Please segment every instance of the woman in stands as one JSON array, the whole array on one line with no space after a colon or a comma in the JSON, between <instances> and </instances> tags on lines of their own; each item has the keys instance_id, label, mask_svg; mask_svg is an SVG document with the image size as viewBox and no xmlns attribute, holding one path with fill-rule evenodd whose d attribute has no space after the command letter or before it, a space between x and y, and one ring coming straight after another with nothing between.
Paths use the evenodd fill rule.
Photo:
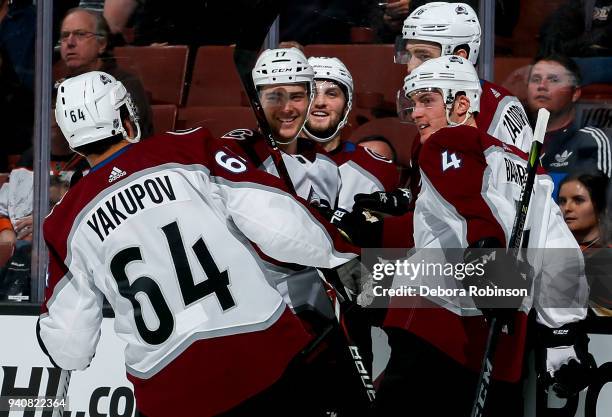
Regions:
<instances>
[{"instance_id":1,"label":"woman in stands","mask_svg":"<svg viewBox=\"0 0 612 417\"><path fill-rule=\"evenodd\" d=\"M606 194L609 179L603 174L599 172L595 174L576 173L567 177L561 182L558 202L566 223L582 249L585 260L585 270L591 290L590 301L592 312L597 315L612 316L612 293L611 288L612 278L609 267L612 261L612 251L608 250L611 246L609 232L610 218L606 205Z\"/></svg>"}]
</instances>

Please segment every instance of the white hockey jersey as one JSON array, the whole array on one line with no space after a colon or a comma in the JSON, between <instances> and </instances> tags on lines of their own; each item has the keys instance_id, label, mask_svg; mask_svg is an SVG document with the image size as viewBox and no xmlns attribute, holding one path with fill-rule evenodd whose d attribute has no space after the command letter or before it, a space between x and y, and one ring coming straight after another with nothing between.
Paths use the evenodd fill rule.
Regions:
<instances>
[{"instance_id":1,"label":"white hockey jersey","mask_svg":"<svg viewBox=\"0 0 612 417\"><path fill-rule=\"evenodd\" d=\"M477 117L478 127L488 134L509 145L512 145L525 152L528 153L533 139L533 133L526 113L520 101L507 90L503 87L499 86L488 81L482 80L481 83L482 91L480 105L480 111Z\"/></svg>"},{"instance_id":2,"label":"white hockey jersey","mask_svg":"<svg viewBox=\"0 0 612 417\"><path fill-rule=\"evenodd\" d=\"M85 369L93 357L100 332L102 300L104 295L115 311L115 331L126 343L126 366L129 379L133 382L139 409L148 416L188 415L197 398L200 415L215 415L272 385L312 337L285 303L262 267L258 252L280 261L320 267L335 267L355 257L354 249L344 243L333 227L318 222L318 216L285 192L281 181L249 165L202 129L180 134L164 134L125 148L99 164L69 191L44 222L44 232L50 251L50 265L45 310L39 321L39 336L52 360L64 369Z\"/></svg>"},{"instance_id":3,"label":"white hockey jersey","mask_svg":"<svg viewBox=\"0 0 612 417\"><path fill-rule=\"evenodd\" d=\"M329 154L339 168L341 183L337 207L351 212L354 204L354 196L359 193L368 194L379 191L392 191L400 186L400 169L390 160L365 147L358 146L351 142L341 142L339 146Z\"/></svg>"},{"instance_id":4,"label":"white hockey jersey","mask_svg":"<svg viewBox=\"0 0 612 417\"><path fill-rule=\"evenodd\" d=\"M445 252L437 249L465 248L486 237L494 237L505 245L510 236L526 170L526 154L472 127L459 126L441 129L429 138L422 147L419 158L422 178L422 184L414 214L414 243L419 250L408 262L418 263L423 259L445 263ZM525 299L522 310L526 314L532 306L536 308L540 322L554 328L585 318L588 292L581 252L551 196L553 182L541 172L536 178L527 221L528 247L546 249L530 251L530 262L537 278L534 282L538 289L536 297ZM414 309L410 322L406 321L401 309L390 308L386 321L387 326L404 328L420 336L461 363L478 371L488 328L482 321L480 314L469 297L429 297L430 309ZM496 359L495 378L514 381L520 377L526 328L526 315L522 314L517 319L517 327L513 336L503 335L498 353L505 359ZM423 284L434 289L437 284L450 282L440 277L429 276ZM562 258L547 250L553 248L569 248ZM444 334L435 329L432 322L444 322ZM461 288L460 282L451 277L451 285ZM393 285L401 285L402 279ZM550 300L562 300L555 303Z\"/></svg>"},{"instance_id":5,"label":"white hockey jersey","mask_svg":"<svg viewBox=\"0 0 612 417\"><path fill-rule=\"evenodd\" d=\"M334 207L338 198L341 183L338 168L336 164L319 145L309 140L298 138L298 149L296 154L289 154L281 152L282 158L293 185L298 196L309 202L317 203L322 199L331 207ZM280 177L269 148L264 137L258 132L247 129L236 129L225 134L221 138L227 140L226 144L256 166L278 177Z\"/></svg>"}]
</instances>

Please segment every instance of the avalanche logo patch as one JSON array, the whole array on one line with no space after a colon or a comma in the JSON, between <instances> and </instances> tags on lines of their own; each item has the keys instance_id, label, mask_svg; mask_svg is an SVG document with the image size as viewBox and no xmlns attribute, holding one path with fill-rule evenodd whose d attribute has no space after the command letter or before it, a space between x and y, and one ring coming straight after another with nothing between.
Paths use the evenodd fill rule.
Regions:
<instances>
[{"instance_id":1,"label":"avalanche logo patch","mask_svg":"<svg viewBox=\"0 0 612 417\"><path fill-rule=\"evenodd\" d=\"M235 129L225 134L220 138L224 139L245 140L247 140L246 139L254 136L254 132L252 130L248 129Z\"/></svg>"},{"instance_id":2,"label":"avalanche logo patch","mask_svg":"<svg viewBox=\"0 0 612 417\"><path fill-rule=\"evenodd\" d=\"M379 154L376 152L367 147L364 146L363 148L372 158L388 163L392 163L392 161L384 156Z\"/></svg>"},{"instance_id":3,"label":"avalanche logo patch","mask_svg":"<svg viewBox=\"0 0 612 417\"><path fill-rule=\"evenodd\" d=\"M106 76L102 74L100 74L100 79L104 86L105 85L111 83L111 80Z\"/></svg>"},{"instance_id":4,"label":"avalanche logo patch","mask_svg":"<svg viewBox=\"0 0 612 417\"><path fill-rule=\"evenodd\" d=\"M126 172L114 166L108 178L108 182L111 183L122 177L126 175Z\"/></svg>"},{"instance_id":5,"label":"avalanche logo patch","mask_svg":"<svg viewBox=\"0 0 612 417\"><path fill-rule=\"evenodd\" d=\"M463 14L468 15L468 13L467 9L463 6L457 6L455 10L456 14L461 15L459 14Z\"/></svg>"}]
</instances>

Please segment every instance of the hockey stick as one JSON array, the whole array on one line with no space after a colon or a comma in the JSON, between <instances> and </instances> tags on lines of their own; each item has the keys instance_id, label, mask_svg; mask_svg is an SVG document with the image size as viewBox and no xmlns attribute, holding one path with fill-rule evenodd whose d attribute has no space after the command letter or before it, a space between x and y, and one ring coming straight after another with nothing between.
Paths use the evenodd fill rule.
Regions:
<instances>
[{"instance_id":1,"label":"hockey stick","mask_svg":"<svg viewBox=\"0 0 612 417\"><path fill-rule=\"evenodd\" d=\"M260 48L267 33L274 20L277 16L280 6L273 1L264 1L262 5L257 6L258 11L264 15L257 18L250 19L250 21L257 21L261 24L255 25L250 25L247 31L243 27L243 33L234 50L234 62L241 81L255 115L260 130L266 140L271 152L272 160L280 177L284 182L289 191L296 196L296 191L284 162L276 140L268 123L256 88L252 78L252 70L256 63Z\"/></svg>"},{"instance_id":2,"label":"hockey stick","mask_svg":"<svg viewBox=\"0 0 612 417\"><path fill-rule=\"evenodd\" d=\"M64 413L64 409L68 399L67 395L70 381L71 377L71 371L62 369L60 375L57 394L56 398L60 403L58 407L54 407L52 414L52 417L62 417Z\"/></svg>"},{"instance_id":3,"label":"hockey stick","mask_svg":"<svg viewBox=\"0 0 612 417\"><path fill-rule=\"evenodd\" d=\"M514 251L517 256L520 249L531 196L540 159L539 158L550 113L545 108L539 110L532 144L530 150L527 169L527 177L524 183L518 208L513 227L509 241L508 248ZM491 322L483 359L477 385L476 394L471 413L471 417L482 417L484 410L488 394L492 376L494 358L499 337L502 331L502 323L498 322L497 318L493 317Z\"/></svg>"}]
</instances>

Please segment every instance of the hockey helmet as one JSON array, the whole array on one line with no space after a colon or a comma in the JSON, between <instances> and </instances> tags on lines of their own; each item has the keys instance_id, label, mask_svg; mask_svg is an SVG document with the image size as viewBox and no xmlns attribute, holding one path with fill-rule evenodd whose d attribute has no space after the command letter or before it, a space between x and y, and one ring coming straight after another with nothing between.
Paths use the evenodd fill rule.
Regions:
<instances>
[{"instance_id":1,"label":"hockey helmet","mask_svg":"<svg viewBox=\"0 0 612 417\"><path fill-rule=\"evenodd\" d=\"M481 28L476 12L467 3L432 2L416 8L404 21L402 32L402 38L396 42L396 63L407 64L409 58L405 48L407 40L417 40L433 42L441 45L441 56L452 55L458 46L467 44L469 48L468 58L472 64L476 65L480 47Z\"/></svg>"},{"instance_id":2,"label":"hockey helmet","mask_svg":"<svg viewBox=\"0 0 612 417\"><path fill-rule=\"evenodd\" d=\"M480 112L480 98L482 90L477 72L471 62L461 57L451 55L428 60L414 70L404 80L403 91L398 91L398 115L402 120L406 120L411 112L410 104L405 101L413 94L421 90L437 90L441 92L446 108L450 110L458 93L463 92L470 100L469 113Z\"/></svg>"},{"instance_id":3,"label":"hockey helmet","mask_svg":"<svg viewBox=\"0 0 612 417\"><path fill-rule=\"evenodd\" d=\"M252 75L253 81L256 87L260 87L266 85L306 83L312 97L314 89L314 72L307 59L299 49L295 48L266 49L259 57L252 71Z\"/></svg>"},{"instance_id":4,"label":"hockey helmet","mask_svg":"<svg viewBox=\"0 0 612 417\"><path fill-rule=\"evenodd\" d=\"M307 60L314 70L314 80L331 80L340 84L340 87L344 90L347 99L343 117L332 134L324 138L319 137L308 130L308 126L305 126L304 131L311 139L320 142L326 142L330 140L346 125L349 113L352 107L353 91L353 80L351 74L342 61L334 57L312 57Z\"/></svg>"},{"instance_id":5,"label":"hockey helmet","mask_svg":"<svg viewBox=\"0 0 612 417\"><path fill-rule=\"evenodd\" d=\"M123 84L112 76L106 73L98 71L92 71L65 80L58 86L55 115L58 124L71 149L75 148L120 134L130 142L137 142L140 138L140 130L136 109L129 94ZM136 134L135 138L130 138L122 123L120 108L125 105L130 118L136 129Z\"/></svg>"}]
</instances>

